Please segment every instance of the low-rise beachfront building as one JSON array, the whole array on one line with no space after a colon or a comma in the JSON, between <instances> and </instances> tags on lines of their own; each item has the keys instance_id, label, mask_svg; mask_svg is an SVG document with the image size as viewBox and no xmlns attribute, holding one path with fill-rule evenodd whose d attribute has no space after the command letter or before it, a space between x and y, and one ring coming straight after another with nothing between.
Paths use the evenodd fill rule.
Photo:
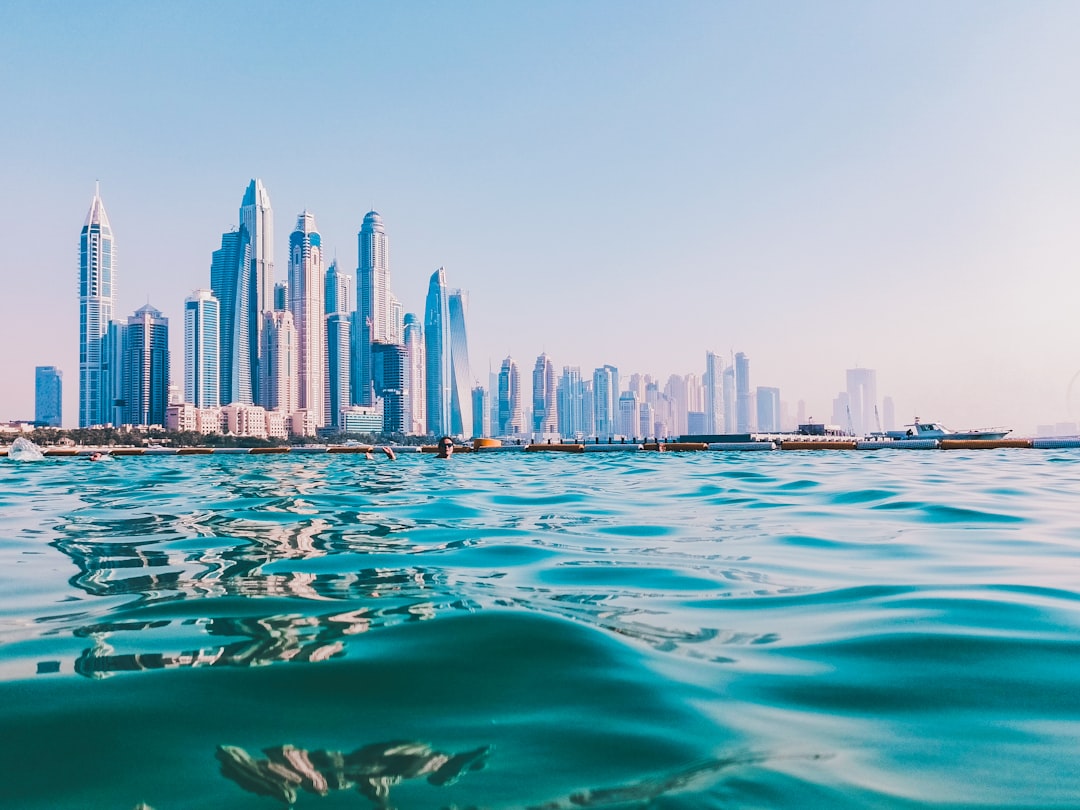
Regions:
<instances>
[{"instance_id":1,"label":"low-rise beachfront building","mask_svg":"<svg viewBox=\"0 0 1080 810\"><path fill-rule=\"evenodd\" d=\"M354 406L341 409L341 431L348 434L379 434L383 428L383 416L378 407Z\"/></svg>"},{"instance_id":2,"label":"low-rise beachfront building","mask_svg":"<svg viewBox=\"0 0 1080 810\"><path fill-rule=\"evenodd\" d=\"M166 430L177 432L198 432L198 409L195 405L188 403L169 405L166 409Z\"/></svg>"},{"instance_id":3,"label":"low-rise beachfront building","mask_svg":"<svg viewBox=\"0 0 1080 810\"><path fill-rule=\"evenodd\" d=\"M260 406L251 405L240 403L232 403L222 409L225 416L228 432L234 435L261 438L267 438L267 429L266 410Z\"/></svg>"},{"instance_id":4,"label":"low-rise beachfront building","mask_svg":"<svg viewBox=\"0 0 1080 810\"><path fill-rule=\"evenodd\" d=\"M315 414L305 409L301 409L293 412L290 417L290 428L292 436L316 436L317 426Z\"/></svg>"},{"instance_id":5,"label":"low-rise beachfront building","mask_svg":"<svg viewBox=\"0 0 1080 810\"><path fill-rule=\"evenodd\" d=\"M290 433L291 423L289 414L282 410L270 410L266 412L266 433L268 438L277 439L287 439Z\"/></svg>"}]
</instances>

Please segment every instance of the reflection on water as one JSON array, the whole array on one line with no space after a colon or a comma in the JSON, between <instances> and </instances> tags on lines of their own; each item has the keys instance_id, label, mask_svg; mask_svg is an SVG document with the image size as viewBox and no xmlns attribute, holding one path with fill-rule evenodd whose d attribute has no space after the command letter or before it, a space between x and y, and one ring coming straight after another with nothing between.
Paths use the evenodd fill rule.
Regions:
<instances>
[{"instance_id":1,"label":"reflection on water","mask_svg":"<svg viewBox=\"0 0 1080 810\"><path fill-rule=\"evenodd\" d=\"M264 749L265 758L256 758L238 746L220 745L215 752L223 775L249 792L274 798L289 806L297 802L297 788L325 797L331 792L354 788L379 808L389 808L390 789L404 780L424 777L428 783L437 786L453 785L465 772L479 770L485 766L492 747L484 746L469 751L453 754L436 751L428 744L414 741L395 741L367 745L348 753L322 749L311 751L291 745L281 745Z\"/></svg>"}]
</instances>

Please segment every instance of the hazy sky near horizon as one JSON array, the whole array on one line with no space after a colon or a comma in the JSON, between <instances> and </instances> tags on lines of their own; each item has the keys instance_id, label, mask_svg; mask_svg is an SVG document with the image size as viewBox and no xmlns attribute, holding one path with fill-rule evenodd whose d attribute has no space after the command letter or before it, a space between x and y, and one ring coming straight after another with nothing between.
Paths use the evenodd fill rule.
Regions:
<instances>
[{"instance_id":1,"label":"hazy sky near horizon","mask_svg":"<svg viewBox=\"0 0 1080 810\"><path fill-rule=\"evenodd\" d=\"M302 209L313 211L328 254L354 273L359 225L371 207L381 212L390 242L391 286L408 311L422 314L428 277L443 265L451 286L469 290L470 361L480 382L510 354L528 383L536 356L545 350L557 367L616 365L622 374L703 374L705 350L749 355L752 385L778 386L793 412L801 398L811 416L826 422L848 367L876 368L880 395L892 395L900 423L916 415L958 427L1004 424L1028 434L1040 423L1080 419L1080 344L1080 104L1080 4L1069 2L559 2L527 3L105 2L0 3L1 217L9 233L0 263L5 290L0 419L32 418L34 365L59 365L65 376L65 426L77 421L78 238L98 179L119 256L115 316L125 318L148 301L170 318L173 380L183 383L183 299L209 282L210 255L233 225L248 180L261 177L274 205L277 280L287 276L287 239Z\"/></svg>"}]
</instances>

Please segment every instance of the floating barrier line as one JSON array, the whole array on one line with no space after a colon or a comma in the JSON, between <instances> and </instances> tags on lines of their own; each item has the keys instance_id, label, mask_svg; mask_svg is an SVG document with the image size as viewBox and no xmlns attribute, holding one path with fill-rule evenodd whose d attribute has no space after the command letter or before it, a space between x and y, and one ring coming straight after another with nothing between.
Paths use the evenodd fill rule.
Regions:
<instances>
[{"instance_id":1,"label":"floating barrier line","mask_svg":"<svg viewBox=\"0 0 1080 810\"><path fill-rule=\"evenodd\" d=\"M604 443L573 442L508 445L492 440L482 441L475 446L455 445L454 453L530 452L535 453L685 452L744 452L782 450L792 451L807 450L969 450L992 449L1055 449L1080 448L1080 437L1037 438L981 440L973 439L899 439L892 440L822 439L800 438L735 442L692 442ZM294 446L248 447L51 447L41 448L43 456L59 458L84 458L96 453L114 456L209 455L357 454L381 453L386 446L396 453L436 453L439 449L433 445L298 445ZM8 447L0 447L0 458L8 455Z\"/></svg>"}]
</instances>

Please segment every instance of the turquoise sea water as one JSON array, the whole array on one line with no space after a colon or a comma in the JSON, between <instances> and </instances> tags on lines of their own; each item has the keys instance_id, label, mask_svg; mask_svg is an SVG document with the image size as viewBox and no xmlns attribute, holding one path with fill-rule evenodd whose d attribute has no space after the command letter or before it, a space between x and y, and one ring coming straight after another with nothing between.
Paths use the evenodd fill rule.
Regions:
<instances>
[{"instance_id":1,"label":"turquoise sea water","mask_svg":"<svg viewBox=\"0 0 1080 810\"><path fill-rule=\"evenodd\" d=\"M296 808L749 808L1080 807L1080 450L555 455L493 454L366 460L361 456L164 457L0 463L0 795L4 807L31 808Z\"/></svg>"}]
</instances>

